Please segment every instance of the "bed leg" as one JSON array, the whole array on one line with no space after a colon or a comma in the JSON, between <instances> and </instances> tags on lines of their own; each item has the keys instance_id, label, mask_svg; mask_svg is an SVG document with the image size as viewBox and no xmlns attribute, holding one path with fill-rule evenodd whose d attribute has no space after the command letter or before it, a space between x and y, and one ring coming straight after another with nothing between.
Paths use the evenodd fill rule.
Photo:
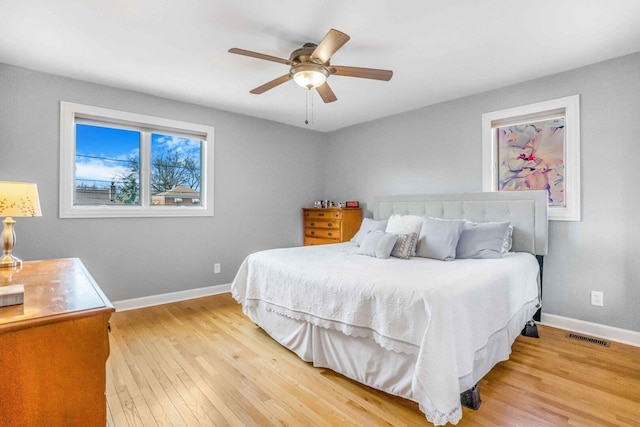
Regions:
<instances>
[{"instance_id":1,"label":"bed leg","mask_svg":"<svg viewBox=\"0 0 640 427\"><path fill-rule=\"evenodd\" d=\"M460 397L462 406L466 407L473 410L478 410L482 402L480 398L479 386L476 384L470 389L460 394Z\"/></svg>"},{"instance_id":2,"label":"bed leg","mask_svg":"<svg viewBox=\"0 0 640 427\"><path fill-rule=\"evenodd\" d=\"M536 255L536 258L539 264L539 280L540 278L539 287L539 299L540 305L542 301L543 272L544 260L544 257L540 255ZM541 306L540 306L536 312L533 317L533 320L537 321L541 321Z\"/></svg>"},{"instance_id":3,"label":"bed leg","mask_svg":"<svg viewBox=\"0 0 640 427\"><path fill-rule=\"evenodd\" d=\"M535 338L539 338L538 329L536 324L534 320L529 320L526 324L524 328L521 333L523 336Z\"/></svg>"}]
</instances>

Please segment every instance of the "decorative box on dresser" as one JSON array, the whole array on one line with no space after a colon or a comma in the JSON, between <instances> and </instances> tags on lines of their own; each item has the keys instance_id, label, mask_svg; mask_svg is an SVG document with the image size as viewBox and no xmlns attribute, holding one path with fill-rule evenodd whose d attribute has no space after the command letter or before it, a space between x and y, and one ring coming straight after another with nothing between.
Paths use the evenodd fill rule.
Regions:
<instances>
[{"instance_id":1,"label":"decorative box on dresser","mask_svg":"<svg viewBox=\"0 0 640 427\"><path fill-rule=\"evenodd\" d=\"M359 208L349 208L331 207L329 208L303 208L304 245L316 245L338 243L349 241L359 229L362 221L362 210Z\"/></svg>"},{"instance_id":2,"label":"decorative box on dresser","mask_svg":"<svg viewBox=\"0 0 640 427\"><path fill-rule=\"evenodd\" d=\"M63 426L104 427L106 423L106 362L109 352L108 322L114 308L78 258L25 262L20 269L0 268L0 286L24 284L24 304L0 307L0 426Z\"/></svg>"}]
</instances>

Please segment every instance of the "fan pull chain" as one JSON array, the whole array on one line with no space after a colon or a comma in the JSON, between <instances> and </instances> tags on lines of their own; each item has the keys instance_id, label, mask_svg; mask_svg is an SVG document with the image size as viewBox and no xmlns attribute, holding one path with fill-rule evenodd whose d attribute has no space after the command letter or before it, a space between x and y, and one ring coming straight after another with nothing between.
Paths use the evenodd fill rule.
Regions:
<instances>
[{"instance_id":1,"label":"fan pull chain","mask_svg":"<svg viewBox=\"0 0 640 427\"><path fill-rule=\"evenodd\" d=\"M308 125L309 123L313 124L314 120L313 113L313 93L311 92L311 88L309 88L306 94L305 124ZM311 122L309 122L309 98L311 98Z\"/></svg>"},{"instance_id":2,"label":"fan pull chain","mask_svg":"<svg viewBox=\"0 0 640 427\"><path fill-rule=\"evenodd\" d=\"M305 125L308 125L309 123L308 118L309 96L308 90L305 94L306 95L305 102Z\"/></svg>"}]
</instances>

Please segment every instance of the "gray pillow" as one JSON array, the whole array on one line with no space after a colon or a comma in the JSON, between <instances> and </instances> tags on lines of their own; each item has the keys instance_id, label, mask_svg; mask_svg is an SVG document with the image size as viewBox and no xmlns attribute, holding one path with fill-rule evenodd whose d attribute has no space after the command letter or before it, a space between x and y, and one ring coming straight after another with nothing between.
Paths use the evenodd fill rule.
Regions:
<instances>
[{"instance_id":1,"label":"gray pillow","mask_svg":"<svg viewBox=\"0 0 640 427\"><path fill-rule=\"evenodd\" d=\"M397 234L390 233L386 233L382 231L372 231L365 236L359 248L356 252L357 253L378 258L389 258L390 255L398 238Z\"/></svg>"},{"instance_id":2,"label":"gray pillow","mask_svg":"<svg viewBox=\"0 0 640 427\"><path fill-rule=\"evenodd\" d=\"M457 258L472 258L481 259L502 258L504 241L509 229L510 223L506 222L478 223L467 222L464 227L457 246L456 255Z\"/></svg>"},{"instance_id":3,"label":"gray pillow","mask_svg":"<svg viewBox=\"0 0 640 427\"><path fill-rule=\"evenodd\" d=\"M508 253L512 248L513 232L513 226L509 225L507 232L504 239L501 252L502 252L502 254Z\"/></svg>"},{"instance_id":4,"label":"gray pillow","mask_svg":"<svg viewBox=\"0 0 640 427\"><path fill-rule=\"evenodd\" d=\"M391 253L391 256L404 259L409 259L415 251L415 247L417 240L417 233L410 233L408 234L401 234L397 235L397 240L395 244Z\"/></svg>"},{"instance_id":5,"label":"gray pillow","mask_svg":"<svg viewBox=\"0 0 640 427\"><path fill-rule=\"evenodd\" d=\"M387 220L375 220L368 218L364 218L362 222L359 230L350 241L355 243L359 246L361 245L363 240L368 233L372 231L385 231L387 224Z\"/></svg>"},{"instance_id":6,"label":"gray pillow","mask_svg":"<svg viewBox=\"0 0 640 427\"><path fill-rule=\"evenodd\" d=\"M456 249L465 221L463 220L448 220L432 218L426 218L423 224L418 240L416 251L416 256L420 257L436 259L446 261L450 261L456 258Z\"/></svg>"}]
</instances>

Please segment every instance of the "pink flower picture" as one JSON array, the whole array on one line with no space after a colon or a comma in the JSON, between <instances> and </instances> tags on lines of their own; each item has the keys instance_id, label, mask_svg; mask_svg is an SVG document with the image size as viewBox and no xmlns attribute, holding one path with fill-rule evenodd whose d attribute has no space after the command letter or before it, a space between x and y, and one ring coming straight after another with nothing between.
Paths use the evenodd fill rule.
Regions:
<instances>
[{"instance_id":1,"label":"pink flower picture","mask_svg":"<svg viewBox=\"0 0 640 427\"><path fill-rule=\"evenodd\" d=\"M564 180L565 150L565 118L555 118L546 120L501 127L497 128L498 136L498 187L500 191L546 190L549 198L549 206L565 207L565 184Z\"/></svg>"}]
</instances>

